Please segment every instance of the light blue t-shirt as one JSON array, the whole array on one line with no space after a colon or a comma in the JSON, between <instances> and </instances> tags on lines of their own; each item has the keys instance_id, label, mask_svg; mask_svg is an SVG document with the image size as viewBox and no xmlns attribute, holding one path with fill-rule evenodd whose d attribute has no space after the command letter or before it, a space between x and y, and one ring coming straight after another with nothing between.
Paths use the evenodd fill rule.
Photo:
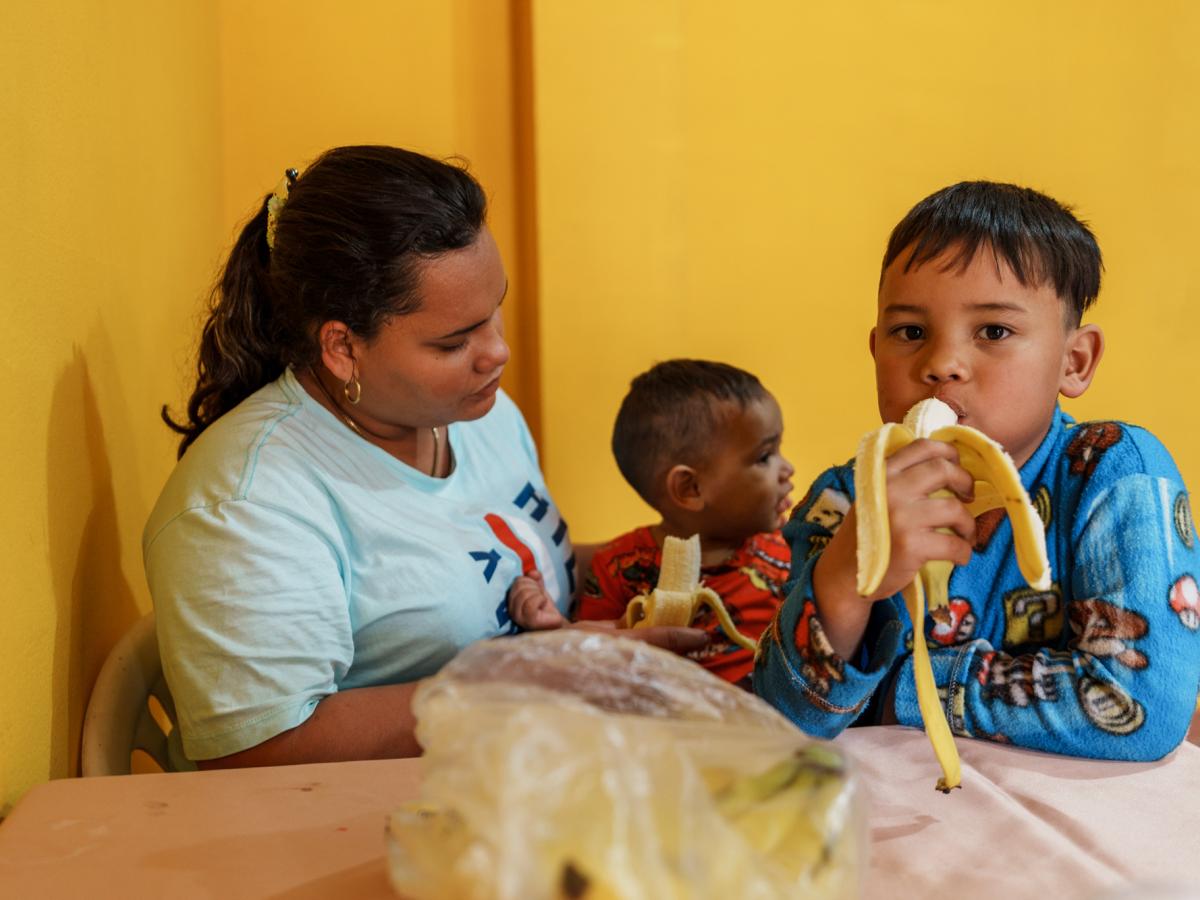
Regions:
<instances>
[{"instance_id":1,"label":"light blue t-shirt","mask_svg":"<svg viewBox=\"0 0 1200 900\"><path fill-rule=\"evenodd\" d=\"M184 749L191 759L215 758L246 749L304 722L322 698L340 689L411 681L433 674L467 644L514 630L506 609L506 592L516 577L535 566L564 614L574 589L574 560L566 526L548 495L530 434L515 404L501 391L493 409L480 420L452 424L446 431L456 466L441 480L418 471L364 440L306 393L290 370L208 427L173 471L144 530L143 549L166 678L176 703Z\"/></svg>"}]
</instances>

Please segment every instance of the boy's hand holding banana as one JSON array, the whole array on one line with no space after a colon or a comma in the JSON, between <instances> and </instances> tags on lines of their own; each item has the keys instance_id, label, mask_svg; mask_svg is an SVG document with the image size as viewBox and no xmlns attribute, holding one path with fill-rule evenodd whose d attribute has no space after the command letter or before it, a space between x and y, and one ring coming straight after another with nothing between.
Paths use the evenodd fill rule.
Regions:
<instances>
[{"instance_id":1,"label":"boy's hand holding banana","mask_svg":"<svg viewBox=\"0 0 1200 900\"><path fill-rule=\"evenodd\" d=\"M1018 566L1031 587L1048 591L1050 578L1043 525L1028 498L1014 464L1001 446L975 429L957 424L957 414L941 400L929 399L914 405L901 424L888 423L863 438L855 460L855 509L857 549L857 594L870 600L890 596L900 585L913 626L914 669L919 707L943 773L936 786L945 793L961 784L959 759L933 677L923 629L927 601L931 610L948 604L948 581L954 565L969 560L971 524L962 521L1003 506L1012 522ZM908 453L908 467L898 458L908 446L923 438L954 445L960 465L974 480L973 499L963 505L945 488L961 475L936 464L924 465L938 456L923 455L917 447ZM889 491L889 481L902 473L906 476L899 491ZM893 518L906 499L918 501L899 511L904 518L899 529ZM898 558L893 552L894 541L905 551ZM938 546L943 548L946 559L938 558ZM957 524L955 536L945 527ZM906 497L915 489L916 498Z\"/></svg>"}]
</instances>

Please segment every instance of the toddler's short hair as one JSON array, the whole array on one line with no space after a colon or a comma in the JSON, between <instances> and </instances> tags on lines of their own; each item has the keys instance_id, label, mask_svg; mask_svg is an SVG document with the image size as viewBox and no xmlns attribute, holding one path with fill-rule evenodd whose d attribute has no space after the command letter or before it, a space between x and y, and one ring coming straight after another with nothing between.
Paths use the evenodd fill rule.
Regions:
<instances>
[{"instance_id":1,"label":"toddler's short hair","mask_svg":"<svg viewBox=\"0 0 1200 900\"><path fill-rule=\"evenodd\" d=\"M1022 285L1052 284L1058 297L1063 301L1069 326L1078 326L1083 313L1097 299L1103 266L1100 249L1092 232L1070 209L1052 198L1027 187L987 181L962 182L942 189L918 202L892 231L882 263L881 280L890 264L911 247L903 272L922 265L954 247L956 252L951 264L964 268L970 264L981 245L989 246L999 260L1006 262Z\"/></svg>"},{"instance_id":2,"label":"toddler's short hair","mask_svg":"<svg viewBox=\"0 0 1200 900\"><path fill-rule=\"evenodd\" d=\"M719 402L734 402L743 407L770 396L757 377L741 369L719 362L689 359L675 359L659 363L633 380L616 417L612 439L612 448L619 470L632 487L650 506L656 506L661 496L661 479L671 467L678 464L693 465L705 458L711 447L714 430L721 425L718 406Z\"/></svg>"}]
</instances>

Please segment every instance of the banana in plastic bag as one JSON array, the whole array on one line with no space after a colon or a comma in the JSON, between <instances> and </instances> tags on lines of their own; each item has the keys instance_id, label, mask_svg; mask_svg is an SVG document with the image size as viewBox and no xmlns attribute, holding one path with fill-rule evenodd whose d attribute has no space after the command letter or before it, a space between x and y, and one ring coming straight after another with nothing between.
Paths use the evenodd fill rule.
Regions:
<instances>
[{"instance_id":1,"label":"banana in plastic bag","mask_svg":"<svg viewBox=\"0 0 1200 900\"><path fill-rule=\"evenodd\" d=\"M475 644L419 689L414 704L425 754L421 801L398 810L389 822L390 872L395 889L411 900L517 898L647 898L854 898L863 870L866 843L858 784L839 750L807 738L760 699L712 676L694 663L637 641L567 629Z\"/></svg>"}]
</instances>

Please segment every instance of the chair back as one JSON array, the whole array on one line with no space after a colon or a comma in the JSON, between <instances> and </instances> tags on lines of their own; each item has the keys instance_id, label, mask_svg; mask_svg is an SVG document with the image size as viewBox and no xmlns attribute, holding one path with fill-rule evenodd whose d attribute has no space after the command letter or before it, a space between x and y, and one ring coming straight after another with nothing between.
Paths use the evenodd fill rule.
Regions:
<instances>
[{"instance_id":1,"label":"chair back","mask_svg":"<svg viewBox=\"0 0 1200 900\"><path fill-rule=\"evenodd\" d=\"M83 776L138 774L196 768L182 756L176 732L176 710L163 674L155 627L155 616L152 612L136 622L113 648L101 669L89 701L83 728L81 763Z\"/></svg>"}]
</instances>

